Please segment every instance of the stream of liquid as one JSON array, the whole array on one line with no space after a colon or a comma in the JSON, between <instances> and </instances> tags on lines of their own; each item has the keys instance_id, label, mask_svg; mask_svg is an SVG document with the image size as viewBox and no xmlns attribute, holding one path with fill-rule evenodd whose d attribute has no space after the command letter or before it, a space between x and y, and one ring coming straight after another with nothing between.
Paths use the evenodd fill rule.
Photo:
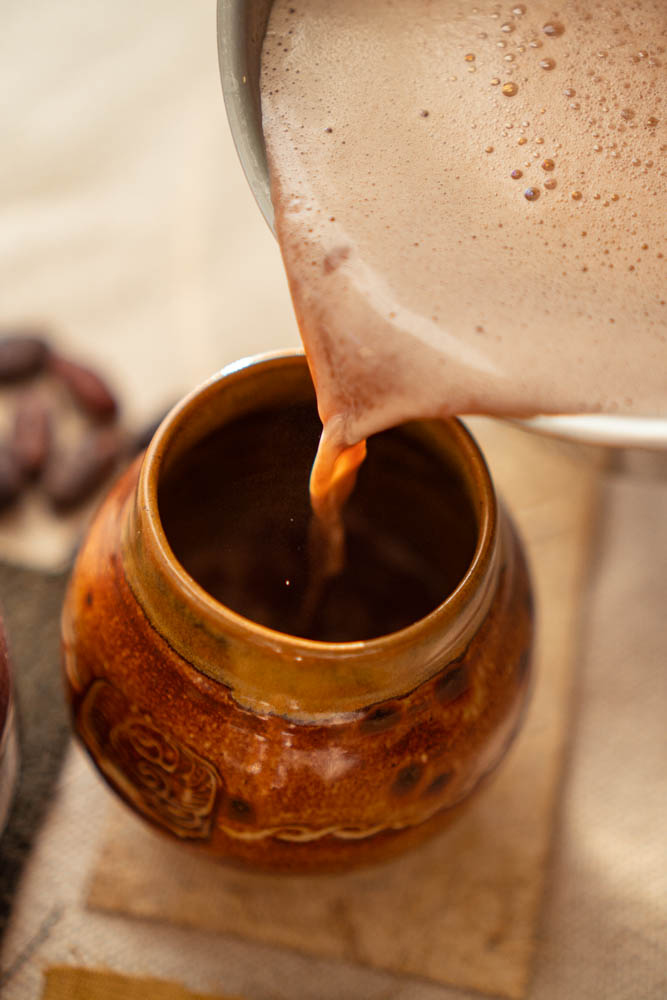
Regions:
<instances>
[{"instance_id":1,"label":"stream of liquid","mask_svg":"<svg viewBox=\"0 0 667 1000\"><path fill-rule=\"evenodd\" d=\"M342 572L345 564L345 527L343 517L344 507L354 488L359 468L366 456L367 448L365 440L343 448L335 441L331 443L328 436L322 433L310 476L309 489L312 515L309 526L309 555L310 581L303 600L301 632L307 631L316 616L329 581Z\"/></svg>"}]
</instances>

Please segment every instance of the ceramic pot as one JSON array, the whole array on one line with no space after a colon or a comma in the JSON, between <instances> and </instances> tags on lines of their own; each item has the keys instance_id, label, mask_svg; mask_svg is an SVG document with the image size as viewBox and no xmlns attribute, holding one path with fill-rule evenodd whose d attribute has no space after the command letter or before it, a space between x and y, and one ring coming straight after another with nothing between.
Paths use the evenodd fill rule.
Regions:
<instances>
[{"instance_id":1,"label":"ceramic pot","mask_svg":"<svg viewBox=\"0 0 667 1000\"><path fill-rule=\"evenodd\" d=\"M219 859L270 870L298 872L338 870L387 858L447 825L495 770L519 728L529 685L532 632L531 589L521 545L508 517L496 499L484 459L464 426L456 420L417 422L404 428L405 440L445 472L453 508L470 527L470 542L459 543L465 529L445 518L425 544L434 563L456 551L464 560L451 587L423 617L387 634L364 640L336 642L307 639L260 624L220 602L186 567L198 531L204 556L222 551L215 528L204 528L199 503L207 484L178 473L216 429L230 430L232 443L240 419L266 412L273 432L280 409L299 404L315 411L314 392L304 357L290 354L246 361L230 367L184 400L165 420L146 453L121 478L101 508L78 557L63 612L64 667L74 727L103 776L125 801L154 827ZM207 466L224 492L235 494L233 465L244 463L253 477L253 454L241 440L216 463L208 455ZM281 489L260 486L252 507L270 519ZM410 595L393 587L394 602L399 608ZM401 498L397 515L409 521L409 503ZM397 476L410 487L410 473L400 468ZM279 447L268 434L268 452Z\"/></svg>"}]
</instances>

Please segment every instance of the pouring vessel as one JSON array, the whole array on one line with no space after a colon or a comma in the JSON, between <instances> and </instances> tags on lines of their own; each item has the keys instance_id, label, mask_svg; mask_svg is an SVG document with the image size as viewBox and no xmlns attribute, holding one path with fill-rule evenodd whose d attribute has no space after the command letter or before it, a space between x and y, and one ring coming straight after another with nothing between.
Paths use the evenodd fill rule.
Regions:
<instances>
[{"instance_id":1,"label":"pouring vessel","mask_svg":"<svg viewBox=\"0 0 667 1000\"><path fill-rule=\"evenodd\" d=\"M219 60L223 94L229 124L242 167L260 209L270 228L275 232L273 207L271 201L269 172L261 120L260 82L261 50L273 0L218 0L218 17L217 24ZM517 421L521 426L542 434L584 444L622 448L667 449L667 418L614 415L565 414L556 416L546 415Z\"/></svg>"}]
</instances>

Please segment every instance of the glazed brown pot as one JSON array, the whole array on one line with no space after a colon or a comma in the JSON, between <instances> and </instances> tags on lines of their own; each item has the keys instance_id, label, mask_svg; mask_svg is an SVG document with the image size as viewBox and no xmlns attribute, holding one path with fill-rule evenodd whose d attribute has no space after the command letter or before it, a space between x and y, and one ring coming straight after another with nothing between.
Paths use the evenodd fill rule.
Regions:
<instances>
[{"instance_id":1,"label":"glazed brown pot","mask_svg":"<svg viewBox=\"0 0 667 1000\"><path fill-rule=\"evenodd\" d=\"M455 420L408 424L406 437L449 471L452 492L473 528L471 551L456 583L424 617L393 632L363 641L330 642L303 638L260 625L216 600L184 567L171 548L186 546L200 515L180 509L169 491L174 472L211 432L248 415L305 402L314 408L314 394L304 357L290 353L232 365L185 400L165 420L146 453L118 482L99 512L76 562L63 613L64 667L74 727L105 779L136 812L158 829L219 859L270 870L299 872L335 870L388 858L447 825L498 766L520 725L529 686L532 627L531 590L520 542L496 497L482 455L463 425Z\"/></svg>"}]
</instances>

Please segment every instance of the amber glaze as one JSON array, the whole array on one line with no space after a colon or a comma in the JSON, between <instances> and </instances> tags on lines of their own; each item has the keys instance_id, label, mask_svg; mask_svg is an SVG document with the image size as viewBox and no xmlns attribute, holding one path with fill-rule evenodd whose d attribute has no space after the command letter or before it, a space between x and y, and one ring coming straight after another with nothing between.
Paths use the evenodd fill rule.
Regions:
<instances>
[{"instance_id":1,"label":"amber glaze","mask_svg":"<svg viewBox=\"0 0 667 1000\"><path fill-rule=\"evenodd\" d=\"M497 503L484 460L466 429L455 420L416 424L416 432L457 466L477 519L478 541L469 570L454 592L429 615L405 629L367 642L323 643L282 634L249 621L213 600L176 562L160 524L156 489L165 469L213 428L259 406L312 397L312 385L302 355L279 355L232 365L179 405L164 422L143 459L139 459L112 489L83 544L72 576L63 613L64 668L74 727L103 776L129 805L156 828L218 859L273 871L306 872L338 870L388 858L446 826L497 767L519 728L528 693L533 625L531 590L522 547L506 513Z\"/></svg>"}]
</instances>

